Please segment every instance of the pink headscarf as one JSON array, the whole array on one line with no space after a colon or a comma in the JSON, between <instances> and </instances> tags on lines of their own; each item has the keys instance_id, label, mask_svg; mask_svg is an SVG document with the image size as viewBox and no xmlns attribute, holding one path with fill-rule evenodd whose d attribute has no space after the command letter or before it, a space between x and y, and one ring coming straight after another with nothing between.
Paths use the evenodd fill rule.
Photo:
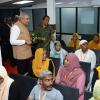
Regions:
<instances>
[{"instance_id":1,"label":"pink headscarf","mask_svg":"<svg viewBox=\"0 0 100 100\"><path fill-rule=\"evenodd\" d=\"M82 72L82 69L80 67L79 60L77 56L73 53L69 53L65 58L65 61L67 59L69 63L68 64L61 67L60 68L58 72L58 75L60 72L60 78L59 82L57 82L57 79L56 82L59 83L67 86L74 87L75 87L75 82L76 82L78 77L79 77Z\"/></svg>"}]
</instances>

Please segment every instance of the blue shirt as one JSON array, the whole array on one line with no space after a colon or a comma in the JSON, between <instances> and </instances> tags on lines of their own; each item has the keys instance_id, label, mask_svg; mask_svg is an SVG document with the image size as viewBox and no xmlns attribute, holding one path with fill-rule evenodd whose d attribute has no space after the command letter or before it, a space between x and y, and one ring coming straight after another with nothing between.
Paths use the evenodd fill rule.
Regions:
<instances>
[{"instance_id":1,"label":"blue shirt","mask_svg":"<svg viewBox=\"0 0 100 100\"><path fill-rule=\"evenodd\" d=\"M40 100L42 100L42 99L46 92L47 92L47 95L45 96L45 100L63 100L63 97L59 90L58 90L54 88L53 87L51 91L46 91L42 90L40 85L36 85L36 87L35 85L31 92L29 96L31 98L33 99L31 100L38 100L40 94Z\"/></svg>"}]
</instances>

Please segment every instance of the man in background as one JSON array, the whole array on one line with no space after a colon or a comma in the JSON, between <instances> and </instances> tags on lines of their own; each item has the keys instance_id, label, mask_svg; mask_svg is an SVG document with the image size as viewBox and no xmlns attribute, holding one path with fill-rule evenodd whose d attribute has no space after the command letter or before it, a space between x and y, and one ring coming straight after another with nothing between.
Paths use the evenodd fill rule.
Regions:
<instances>
[{"instance_id":1,"label":"man in background","mask_svg":"<svg viewBox=\"0 0 100 100\"><path fill-rule=\"evenodd\" d=\"M86 89L89 90L91 85L92 79L94 73L94 69L96 64L96 56L94 52L95 51L93 51L89 49L88 48L88 42L85 40L81 40L79 44L80 45L80 49L76 50L75 53L78 58L79 58L79 61L91 63L91 68L90 75L90 79Z\"/></svg>"}]
</instances>

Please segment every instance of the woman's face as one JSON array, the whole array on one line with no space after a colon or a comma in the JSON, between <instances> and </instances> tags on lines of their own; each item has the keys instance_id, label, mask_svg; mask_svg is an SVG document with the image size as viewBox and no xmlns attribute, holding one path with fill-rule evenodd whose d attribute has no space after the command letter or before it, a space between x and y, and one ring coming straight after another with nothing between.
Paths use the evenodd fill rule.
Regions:
<instances>
[{"instance_id":1,"label":"woman's face","mask_svg":"<svg viewBox=\"0 0 100 100\"><path fill-rule=\"evenodd\" d=\"M0 75L0 84L2 84L4 80Z\"/></svg>"},{"instance_id":2,"label":"woman's face","mask_svg":"<svg viewBox=\"0 0 100 100\"><path fill-rule=\"evenodd\" d=\"M77 35L75 33L73 36L73 40L75 43L78 39Z\"/></svg>"},{"instance_id":3,"label":"woman's face","mask_svg":"<svg viewBox=\"0 0 100 100\"><path fill-rule=\"evenodd\" d=\"M67 58L66 59L67 55L64 60L64 65L67 65L69 62Z\"/></svg>"},{"instance_id":4,"label":"woman's face","mask_svg":"<svg viewBox=\"0 0 100 100\"><path fill-rule=\"evenodd\" d=\"M55 48L58 52L59 50L60 52L61 46L60 44L56 44Z\"/></svg>"},{"instance_id":5,"label":"woman's face","mask_svg":"<svg viewBox=\"0 0 100 100\"><path fill-rule=\"evenodd\" d=\"M46 60L47 56L47 52L45 50L43 53L42 60Z\"/></svg>"}]
</instances>

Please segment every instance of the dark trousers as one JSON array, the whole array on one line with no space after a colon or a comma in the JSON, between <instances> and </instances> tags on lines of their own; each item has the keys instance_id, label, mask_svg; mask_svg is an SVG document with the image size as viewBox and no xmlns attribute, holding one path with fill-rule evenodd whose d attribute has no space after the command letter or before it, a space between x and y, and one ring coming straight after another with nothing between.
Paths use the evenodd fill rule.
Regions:
<instances>
[{"instance_id":1,"label":"dark trousers","mask_svg":"<svg viewBox=\"0 0 100 100\"><path fill-rule=\"evenodd\" d=\"M28 72L28 75L31 76L33 75L32 68L32 62L30 58L29 59L19 60L16 61L18 73L23 75Z\"/></svg>"}]
</instances>

